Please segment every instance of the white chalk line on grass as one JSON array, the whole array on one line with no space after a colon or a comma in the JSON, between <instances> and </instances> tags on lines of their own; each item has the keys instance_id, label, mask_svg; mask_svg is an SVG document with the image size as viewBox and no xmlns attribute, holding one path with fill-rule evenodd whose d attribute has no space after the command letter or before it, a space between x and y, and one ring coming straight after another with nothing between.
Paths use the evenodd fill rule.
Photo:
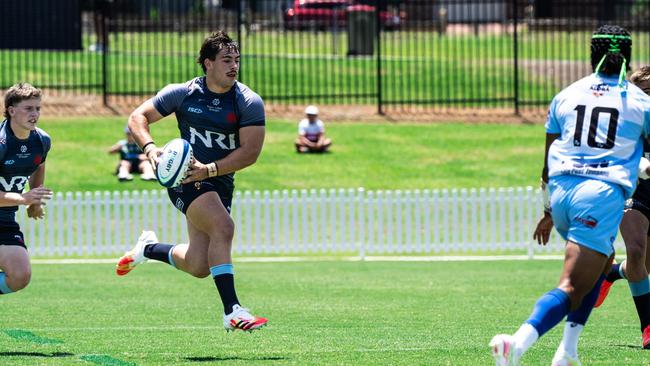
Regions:
<instances>
[{"instance_id":1,"label":"white chalk line on grass","mask_svg":"<svg viewBox=\"0 0 650 366\"><path fill-rule=\"evenodd\" d=\"M39 332L39 331L46 332L55 332L76 331L91 332L114 331L165 331L188 330L211 330L218 329L218 327L214 325L210 326L184 326L133 326L127 327L123 326L117 327L60 327L34 328L29 328L30 331Z\"/></svg>"},{"instance_id":2,"label":"white chalk line on grass","mask_svg":"<svg viewBox=\"0 0 650 366\"><path fill-rule=\"evenodd\" d=\"M234 263L269 263L302 262L337 261L343 261L360 262L364 261L371 262L437 262L490 261L506 261L511 260L515 261L530 260L531 258L526 255L497 255L493 256L369 256L361 257L357 256L339 257L324 257L320 256L306 257L253 257L235 258ZM112 264L116 263L116 259L33 259L32 264ZM538 260L560 260L565 257L562 255L536 255L531 259ZM155 260L149 263L157 263Z\"/></svg>"}]
</instances>

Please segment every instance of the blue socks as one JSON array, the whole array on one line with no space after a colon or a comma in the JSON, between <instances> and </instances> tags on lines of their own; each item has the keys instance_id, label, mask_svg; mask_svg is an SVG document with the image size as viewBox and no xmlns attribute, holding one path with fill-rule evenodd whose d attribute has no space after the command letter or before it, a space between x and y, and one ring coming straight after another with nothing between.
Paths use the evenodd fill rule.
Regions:
<instances>
[{"instance_id":1,"label":"blue socks","mask_svg":"<svg viewBox=\"0 0 650 366\"><path fill-rule=\"evenodd\" d=\"M232 264L223 264L210 267L210 271L221 298L224 308L224 314L231 314L233 306L239 304L239 301L236 294L234 286L234 272Z\"/></svg>"},{"instance_id":2,"label":"blue socks","mask_svg":"<svg viewBox=\"0 0 650 366\"><path fill-rule=\"evenodd\" d=\"M14 292L7 286L6 281L6 275L4 272L0 272L0 294L8 294Z\"/></svg>"},{"instance_id":3,"label":"blue socks","mask_svg":"<svg viewBox=\"0 0 650 366\"><path fill-rule=\"evenodd\" d=\"M567 322L573 322L578 324L585 325L597 299L599 294L601 285L605 278L605 274L601 274L601 275L590 292L586 295L585 295L579 308L574 311L570 312L567 316Z\"/></svg>"},{"instance_id":4,"label":"blue socks","mask_svg":"<svg viewBox=\"0 0 650 366\"><path fill-rule=\"evenodd\" d=\"M598 279L589 293L585 295L579 308L570 312L570 301L567 294L561 290L556 288L543 295L536 303L532 314L526 322L532 325L537 331L540 337L557 324L567 315L567 322L573 322L581 325L585 325L596 301L603 281L606 275L601 275Z\"/></svg>"},{"instance_id":5,"label":"blue socks","mask_svg":"<svg viewBox=\"0 0 650 366\"><path fill-rule=\"evenodd\" d=\"M570 308L570 301L568 295L562 290L555 288L539 298L535 305L532 313L526 321L536 329L540 337L560 322L567 314Z\"/></svg>"}]
</instances>

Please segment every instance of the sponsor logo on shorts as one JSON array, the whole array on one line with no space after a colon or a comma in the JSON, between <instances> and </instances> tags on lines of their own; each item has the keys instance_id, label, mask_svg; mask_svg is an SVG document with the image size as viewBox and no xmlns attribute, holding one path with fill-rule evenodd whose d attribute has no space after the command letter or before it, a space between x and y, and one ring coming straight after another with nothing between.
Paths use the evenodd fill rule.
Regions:
<instances>
[{"instance_id":1,"label":"sponsor logo on shorts","mask_svg":"<svg viewBox=\"0 0 650 366\"><path fill-rule=\"evenodd\" d=\"M176 201L175 205L177 208L178 209L182 211L184 206L184 203L179 197Z\"/></svg>"},{"instance_id":2,"label":"sponsor logo on shorts","mask_svg":"<svg viewBox=\"0 0 650 366\"><path fill-rule=\"evenodd\" d=\"M581 223L589 228L595 228L598 224L598 220L593 217L589 215L586 217L576 217L575 220Z\"/></svg>"}]
</instances>

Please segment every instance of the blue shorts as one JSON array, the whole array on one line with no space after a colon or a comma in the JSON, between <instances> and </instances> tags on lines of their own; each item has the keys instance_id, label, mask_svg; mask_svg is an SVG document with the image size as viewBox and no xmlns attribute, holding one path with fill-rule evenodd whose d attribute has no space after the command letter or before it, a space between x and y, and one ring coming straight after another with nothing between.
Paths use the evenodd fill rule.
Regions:
<instances>
[{"instance_id":1,"label":"blue shorts","mask_svg":"<svg viewBox=\"0 0 650 366\"><path fill-rule=\"evenodd\" d=\"M194 200L204 193L213 191L218 194L222 203L228 212L230 213L234 187L226 183L218 177L213 178L209 178L202 181L186 183L174 188L168 188L168 194L171 201L183 214L186 214L188 208Z\"/></svg>"},{"instance_id":2,"label":"blue shorts","mask_svg":"<svg viewBox=\"0 0 650 366\"><path fill-rule=\"evenodd\" d=\"M551 211L554 224L557 231L565 240L569 240L580 245L609 256L614 252L614 244L624 212L625 198L623 190L620 186L616 184L584 177L569 175L550 177L549 185L551 200Z\"/></svg>"}]
</instances>

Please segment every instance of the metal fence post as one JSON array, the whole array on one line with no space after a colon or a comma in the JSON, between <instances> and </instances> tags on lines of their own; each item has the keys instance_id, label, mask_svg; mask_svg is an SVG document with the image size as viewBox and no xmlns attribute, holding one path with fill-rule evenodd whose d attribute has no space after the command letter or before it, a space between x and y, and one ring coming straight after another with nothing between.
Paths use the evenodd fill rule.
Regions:
<instances>
[{"instance_id":1,"label":"metal fence post","mask_svg":"<svg viewBox=\"0 0 650 366\"><path fill-rule=\"evenodd\" d=\"M107 28L107 24L106 17L108 16L108 12L104 9L102 9L103 15L101 16L102 28L103 46L101 54L102 62L102 99L104 107L108 107L108 67L107 62L109 43L109 32Z\"/></svg>"},{"instance_id":2,"label":"metal fence post","mask_svg":"<svg viewBox=\"0 0 650 366\"><path fill-rule=\"evenodd\" d=\"M240 53L243 52L243 37L244 31L243 29L245 25L245 20L244 20L246 8L246 0L240 0L239 3L237 18L237 34L238 34L237 38ZM238 81L242 82L244 81L243 70L242 64L240 62L240 66L238 76Z\"/></svg>"},{"instance_id":3,"label":"metal fence post","mask_svg":"<svg viewBox=\"0 0 650 366\"><path fill-rule=\"evenodd\" d=\"M377 65L376 69L377 87L377 112L379 115L383 115L382 97L381 56L381 24L380 9L384 2L383 0L380 0L375 8L376 24L376 53Z\"/></svg>"},{"instance_id":4,"label":"metal fence post","mask_svg":"<svg viewBox=\"0 0 650 366\"><path fill-rule=\"evenodd\" d=\"M514 73L513 77L514 89L514 111L515 115L519 115L519 101L518 68L518 30L517 32L518 24L518 5L517 7L518 0L512 0L513 4L513 23L514 27L513 34L513 65Z\"/></svg>"}]
</instances>

